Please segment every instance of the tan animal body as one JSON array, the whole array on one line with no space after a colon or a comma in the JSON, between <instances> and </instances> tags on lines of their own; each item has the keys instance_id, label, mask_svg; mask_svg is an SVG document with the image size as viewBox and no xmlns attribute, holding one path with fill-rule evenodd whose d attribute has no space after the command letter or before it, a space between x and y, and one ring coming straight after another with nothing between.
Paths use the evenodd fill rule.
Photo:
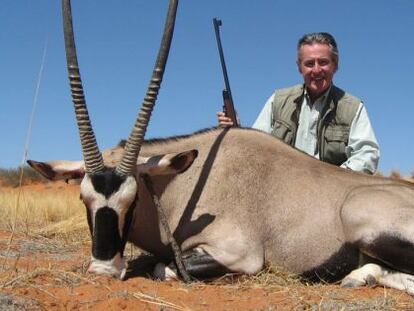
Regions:
<instances>
[{"instance_id":1,"label":"tan animal body","mask_svg":"<svg viewBox=\"0 0 414 311\"><path fill-rule=\"evenodd\" d=\"M143 143L135 172L138 188L134 220L130 226L128 240L164 260L172 260L171 250L158 222L157 211L144 184L139 176L149 173L168 217L169 225L185 255L185 262L190 273L199 278L217 275L231 271L251 274L261 271L266 261L312 280L337 281L365 263L377 263L366 266L360 273L354 272L344 280L344 285L363 285L371 276L381 283L387 285L396 279L401 278L399 285L409 288L414 277L395 272L413 273L414 245L414 187L405 182L348 171L319 161L288 146L272 136L255 130L234 128L229 130L214 129L188 136ZM55 161L51 163L30 162L33 166L50 178L58 179L85 174L83 162ZM117 165L124 149L119 147L103 153L105 163L111 166ZM158 265L157 274L171 275L171 271L163 272ZM84 181L80 187L89 189L90 183ZM47 172L56 172L53 177ZM395 270L384 269L385 265ZM119 215L124 214L120 206ZM362 262L360 254L365 255Z\"/></svg>"},{"instance_id":2,"label":"tan animal body","mask_svg":"<svg viewBox=\"0 0 414 311\"><path fill-rule=\"evenodd\" d=\"M197 278L219 276L229 272L253 274L261 270L266 261L309 279L332 281L345 277L341 284L345 286L359 286L374 282L414 293L414 187L407 183L348 171L316 160L288 146L270 135L252 129L213 129L187 136L144 143L144 134L161 84L172 36L178 0L170 0L165 30L152 78L139 115L124 148L116 148L103 153L99 151L89 118L78 66L73 33L70 0L62 0L67 60L70 83L83 153L83 161L28 162L31 166L50 179L66 179L83 177L80 189L82 199L85 205L92 239L91 272L125 278L126 264L123 254L127 240L159 257L161 262L155 269L155 274L161 278L175 277L174 264L167 266L163 264L172 261L172 254L166 238L160 229L157 211L142 180L143 175L150 177L164 209L170 227L183 251L183 261L190 275Z\"/></svg>"}]
</instances>

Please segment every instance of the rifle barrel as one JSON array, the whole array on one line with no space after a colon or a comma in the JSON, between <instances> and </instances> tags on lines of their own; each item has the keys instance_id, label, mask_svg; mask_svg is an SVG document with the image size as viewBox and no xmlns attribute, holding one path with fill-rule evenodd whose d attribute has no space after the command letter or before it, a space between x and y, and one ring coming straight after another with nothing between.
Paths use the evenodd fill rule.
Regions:
<instances>
[{"instance_id":1,"label":"rifle barrel","mask_svg":"<svg viewBox=\"0 0 414 311\"><path fill-rule=\"evenodd\" d=\"M222 21L214 17L213 21L218 49L220 57L221 65L223 73L225 85L227 91L230 97L232 98L230 86L224 56L221 40L220 35L220 31L219 27L222 25Z\"/></svg>"}]
</instances>

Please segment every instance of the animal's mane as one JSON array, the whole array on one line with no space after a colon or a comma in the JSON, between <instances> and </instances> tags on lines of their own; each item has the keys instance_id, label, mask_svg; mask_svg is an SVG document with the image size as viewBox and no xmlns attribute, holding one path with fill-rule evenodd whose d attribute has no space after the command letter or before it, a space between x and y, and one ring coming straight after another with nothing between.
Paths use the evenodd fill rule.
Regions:
<instances>
[{"instance_id":1,"label":"animal's mane","mask_svg":"<svg viewBox=\"0 0 414 311\"><path fill-rule=\"evenodd\" d=\"M216 126L214 127L206 128L198 130L190 134L180 135L176 135L168 137L158 138L152 138L144 140L144 145L154 145L175 141L180 141L180 140L195 136L200 135L218 130L222 130L222 128ZM117 147L120 147L125 148L126 143L127 139L122 139L118 142ZM252 128L240 127L237 129L242 129L251 130L260 132L262 131Z\"/></svg>"},{"instance_id":2,"label":"animal's mane","mask_svg":"<svg viewBox=\"0 0 414 311\"><path fill-rule=\"evenodd\" d=\"M191 137L197 135L199 135L217 130L220 127L213 127L209 128L206 128L199 130L196 131L191 134L180 135L176 135L168 137L162 138L151 138L144 141L145 146L146 145L154 145L168 142L173 141L177 141ZM126 144L127 139L123 139L118 142L117 147L121 147L124 148Z\"/></svg>"}]
</instances>

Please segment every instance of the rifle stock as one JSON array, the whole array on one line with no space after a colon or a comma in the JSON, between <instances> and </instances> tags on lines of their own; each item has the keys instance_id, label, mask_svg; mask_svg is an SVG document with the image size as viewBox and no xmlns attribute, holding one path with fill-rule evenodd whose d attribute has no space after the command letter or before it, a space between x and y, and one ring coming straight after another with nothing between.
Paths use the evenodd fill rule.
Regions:
<instances>
[{"instance_id":1,"label":"rifle stock","mask_svg":"<svg viewBox=\"0 0 414 311\"><path fill-rule=\"evenodd\" d=\"M235 109L234 108L234 104L231 96L228 92L228 91L224 89L222 93L223 97L223 111L227 117L229 117L232 121L233 122L233 126L238 127L240 127Z\"/></svg>"},{"instance_id":2,"label":"rifle stock","mask_svg":"<svg viewBox=\"0 0 414 311\"><path fill-rule=\"evenodd\" d=\"M215 30L216 39L222 68L224 79L225 84L225 88L222 93L223 97L223 111L227 117L229 117L233 121L233 126L238 127L240 126L235 110L234 105L233 99L231 93L227 72L222 45L221 43L220 34L219 28L222 24L221 20L214 18L213 23Z\"/></svg>"}]
</instances>

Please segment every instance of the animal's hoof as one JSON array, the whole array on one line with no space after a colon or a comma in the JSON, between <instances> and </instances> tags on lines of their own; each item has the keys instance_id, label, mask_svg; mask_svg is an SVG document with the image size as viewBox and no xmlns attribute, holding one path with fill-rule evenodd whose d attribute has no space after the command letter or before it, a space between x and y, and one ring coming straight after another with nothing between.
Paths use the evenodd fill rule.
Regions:
<instances>
[{"instance_id":1,"label":"animal's hoof","mask_svg":"<svg viewBox=\"0 0 414 311\"><path fill-rule=\"evenodd\" d=\"M178 278L177 274L170 268L169 267L162 263L158 263L155 267L153 272L153 276L157 279L164 281L165 280L177 280Z\"/></svg>"},{"instance_id":2,"label":"animal's hoof","mask_svg":"<svg viewBox=\"0 0 414 311\"><path fill-rule=\"evenodd\" d=\"M341 283L341 287L346 288L351 288L360 287L366 285L366 283L367 282L352 278L344 278Z\"/></svg>"},{"instance_id":3,"label":"animal's hoof","mask_svg":"<svg viewBox=\"0 0 414 311\"><path fill-rule=\"evenodd\" d=\"M373 275L369 274L366 278L366 280L365 278L367 286L372 287L374 287L378 283L376 279Z\"/></svg>"}]
</instances>

